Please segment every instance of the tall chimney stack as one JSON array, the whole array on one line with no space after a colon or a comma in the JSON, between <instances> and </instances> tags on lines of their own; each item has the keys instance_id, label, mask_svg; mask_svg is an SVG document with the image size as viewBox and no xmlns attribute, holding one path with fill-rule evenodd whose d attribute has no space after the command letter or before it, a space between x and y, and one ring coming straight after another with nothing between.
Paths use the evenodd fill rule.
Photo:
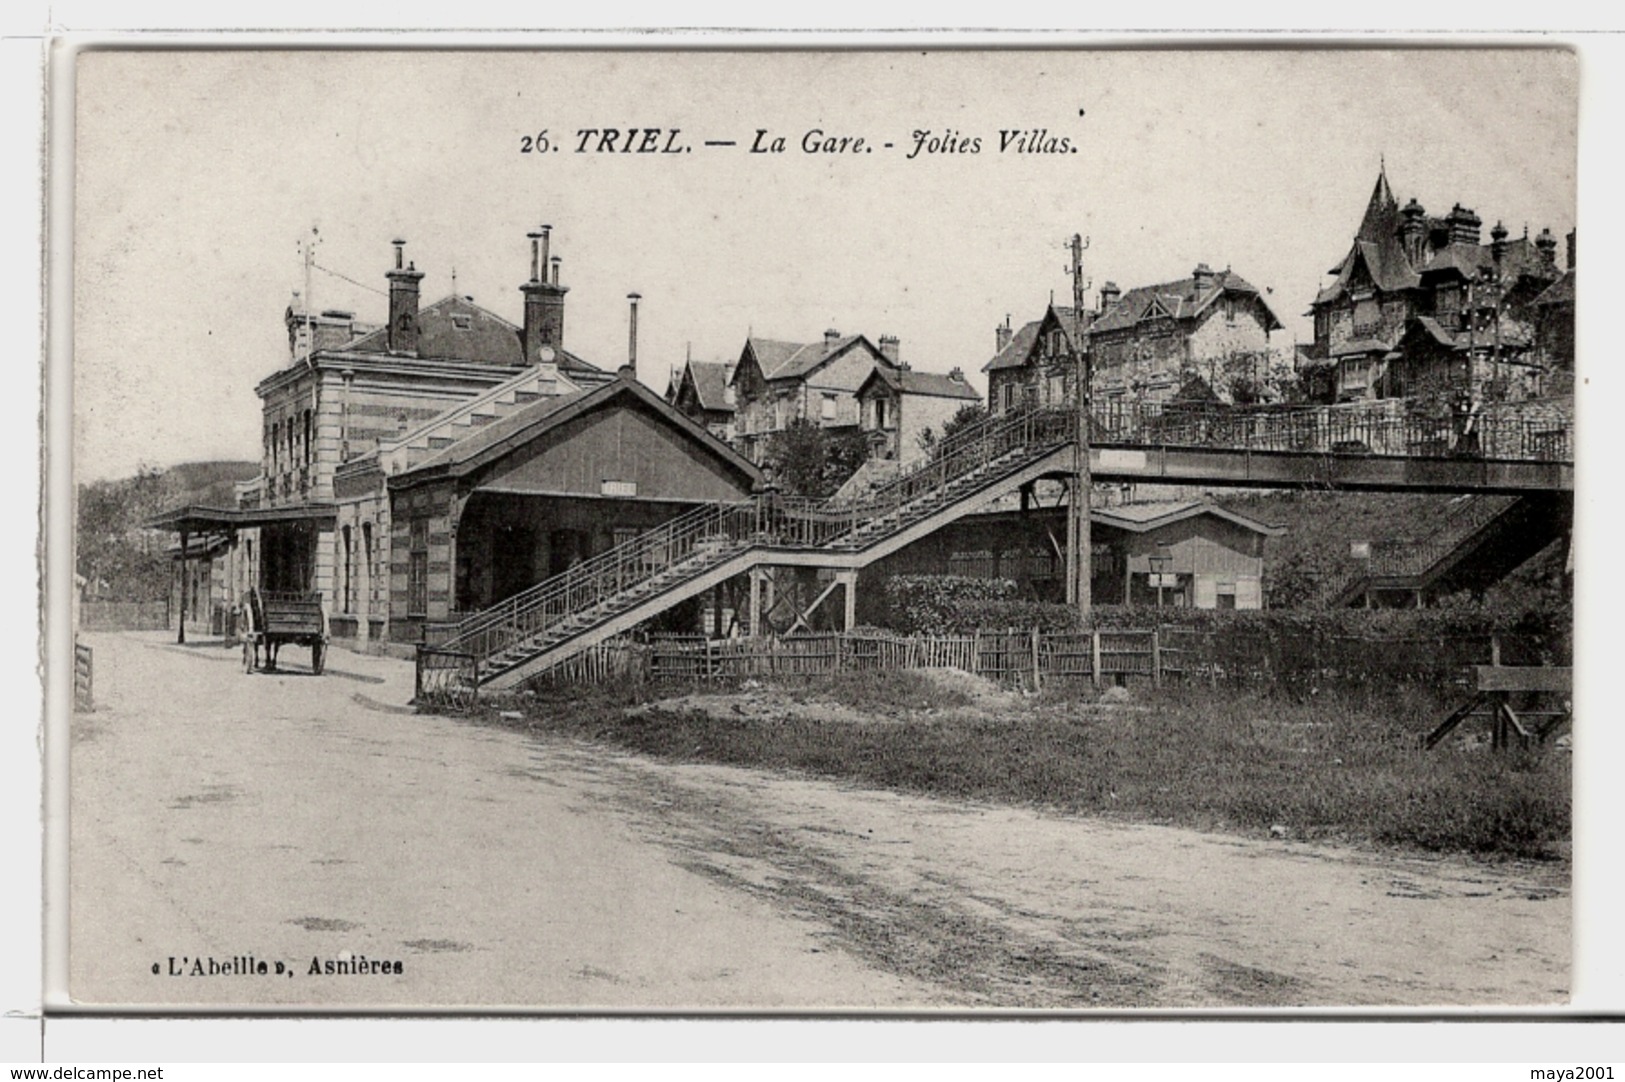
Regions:
<instances>
[{"instance_id":1,"label":"tall chimney stack","mask_svg":"<svg viewBox=\"0 0 1625 1082\"><path fill-rule=\"evenodd\" d=\"M840 337L840 332L833 328L829 328L824 333L824 355L827 356L834 352Z\"/></svg>"},{"instance_id":2,"label":"tall chimney stack","mask_svg":"<svg viewBox=\"0 0 1625 1082\"><path fill-rule=\"evenodd\" d=\"M900 360L900 342L897 336L891 335L881 335L877 346L881 354L895 366L902 367Z\"/></svg>"},{"instance_id":3,"label":"tall chimney stack","mask_svg":"<svg viewBox=\"0 0 1625 1082\"><path fill-rule=\"evenodd\" d=\"M1556 251L1558 244L1556 236L1546 226L1535 239L1534 243L1542 265L1555 270L1556 264Z\"/></svg>"},{"instance_id":4,"label":"tall chimney stack","mask_svg":"<svg viewBox=\"0 0 1625 1082\"><path fill-rule=\"evenodd\" d=\"M544 348L554 350L563 349L564 297L569 289L559 284L559 258L550 254L550 225L542 225L538 231L526 234L531 243L531 259L530 280L519 287L524 296L524 321L522 339L526 364L533 365L544 362L541 352Z\"/></svg>"},{"instance_id":5,"label":"tall chimney stack","mask_svg":"<svg viewBox=\"0 0 1625 1082\"><path fill-rule=\"evenodd\" d=\"M1000 353L1010 344L1013 334L1010 322L1010 316L1008 313L1003 324L995 327L996 348L995 353Z\"/></svg>"},{"instance_id":6,"label":"tall chimney stack","mask_svg":"<svg viewBox=\"0 0 1625 1082\"><path fill-rule=\"evenodd\" d=\"M415 265L408 263L403 266L405 240L397 239L392 242L395 250L395 266L385 275L389 282L389 322L386 335L388 352L415 354L418 348L418 334L419 284L424 275L415 271Z\"/></svg>"},{"instance_id":7,"label":"tall chimney stack","mask_svg":"<svg viewBox=\"0 0 1625 1082\"><path fill-rule=\"evenodd\" d=\"M629 317L629 333L628 358L623 370L629 377L635 379L637 362L638 303L641 298L640 294L634 291L627 295L630 304Z\"/></svg>"}]
</instances>

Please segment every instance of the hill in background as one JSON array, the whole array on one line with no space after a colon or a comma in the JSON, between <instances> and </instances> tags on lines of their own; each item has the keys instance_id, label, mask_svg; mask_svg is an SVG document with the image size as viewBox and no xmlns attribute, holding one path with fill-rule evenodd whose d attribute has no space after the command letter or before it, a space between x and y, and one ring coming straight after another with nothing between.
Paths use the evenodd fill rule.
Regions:
<instances>
[{"instance_id":1,"label":"hill in background","mask_svg":"<svg viewBox=\"0 0 1625 1082\"><path fill-rule=\"evenodd\" d=\"M255 462L220 460L181 464L167 469L143 469L131 477L78 485L76 516L76 571L85 578L91 594L113 600L146 600L167 596L171 574L168 547L174 539L167 533L145 529L141 523L169 508L192 505L228 508L235 506L233 484L256 477L261 467Z\"/></svg>"}]
</instances>

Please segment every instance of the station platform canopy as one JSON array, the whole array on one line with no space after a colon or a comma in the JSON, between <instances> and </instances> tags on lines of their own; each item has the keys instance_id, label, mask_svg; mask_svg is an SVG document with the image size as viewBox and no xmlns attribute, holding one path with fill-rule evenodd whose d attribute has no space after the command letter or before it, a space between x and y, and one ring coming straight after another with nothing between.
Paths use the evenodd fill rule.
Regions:
<instances>
[{"instance_id":1,"label":"station platform canopy","mask_svg":"<svg viewBox=\"0 0 1625 1082\"><path fill-rule=\"evenodd\" d=\"M171 530L183 533L202 533L298 522L319 524L336 522L337 505L326 503L308 503L298 505L264 508L228 509L193 505L171 509L146 521L143 525L148 528Z\"/></svg>"}]
</instances>

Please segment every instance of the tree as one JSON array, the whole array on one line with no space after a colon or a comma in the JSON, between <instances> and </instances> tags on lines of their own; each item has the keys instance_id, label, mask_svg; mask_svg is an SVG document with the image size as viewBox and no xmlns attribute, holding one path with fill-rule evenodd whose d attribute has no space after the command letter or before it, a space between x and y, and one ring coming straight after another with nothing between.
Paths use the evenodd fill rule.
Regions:
<instances>
[{"instance_id":1,"label":"tree","mask_svg":"<svg viewBox=\"0 0 1625 1082\"><path fill-rule=\"evenodd\" d=\"M956 435L971 428L987 419L989 415L988 409L979 402L965 404L953 416L943 423L940 437L932 428L926 427L917 437L919 447L929 455L939 443L952 439Z\"/></svg>"},{"instance_id":2,"label":"tree","mask_svg":"<svg viewBox=\"0 0 1625 1082\"><path fill-rule=\"evenodd\" d=\"M115 481L100 481L81 486L78 493L76 570L87 579L93 589L120 600L145 600L167 594L170 577L170 557L162 542L157 541L141 524L161 511L171 497L171 487L162 470L142 466L135 476Z\"/></svg>"},{"instance_id":3,"label":"tree","mask_svg":"<svg viewBox=\"0 0 1625 1082\"><path fill-rule=\"evenodd\" d=\"M805 418L798 418L785 428L773 434L766 449L765 460L782 490L791 494L824 499L832 494L854 474L867 458L867 443L862 433L855 431L833 432Z\"/></svg>"}]
</instances>

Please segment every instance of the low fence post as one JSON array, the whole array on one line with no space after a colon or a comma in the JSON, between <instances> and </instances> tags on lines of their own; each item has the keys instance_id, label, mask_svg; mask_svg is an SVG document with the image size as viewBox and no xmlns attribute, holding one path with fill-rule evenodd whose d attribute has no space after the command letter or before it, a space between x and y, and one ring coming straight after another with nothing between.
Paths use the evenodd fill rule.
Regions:
<instances>
[{"instance_id":1,"label":"low fence post","mask_svg":"<svg viewBox=\"0 0 1625 1082\"><path fill-rule=\"evenodd\" d=\"M1160 640L1160 630L1159 626L1154 625L1151 631L1151 650L1153 687L1159 690L1162 686L1162 666Z\"/></svg>"},{"instance_id":2,"label":"low fence post","mask_svg":"<svg viewBox=\"0 0 1625 1082\"><path fill-rule=\"evenodd\" d=\"M1033 688L1035 692L1041 691L1040 659L1040 630L1035 625L1031 634L1031 657L1033 672Z\"/></svg>"},{"instance_id":3,"label":"low fence post","mask_svg":"<svg viewBox=\"0 0 1625 1082\"><path fill-rule=\"evenodd\" d=\"M423 653L423 644L416 644L415 653L414 702L422 701L423 696L423 670L424 666Z\"/></svg>"},{"instance_id":4,"label":"low fence post","mask_svg":"<svg viewBox=\"0 0 1625 1082\"><path fill-rule=\"evenodd\" d=\"M1101 641L1101 635L1099 629L1093 629L1091 633L1091 676L1093 686L1098 689L1101 685L1102 650Z\"/></svg>"}]
</instances>

